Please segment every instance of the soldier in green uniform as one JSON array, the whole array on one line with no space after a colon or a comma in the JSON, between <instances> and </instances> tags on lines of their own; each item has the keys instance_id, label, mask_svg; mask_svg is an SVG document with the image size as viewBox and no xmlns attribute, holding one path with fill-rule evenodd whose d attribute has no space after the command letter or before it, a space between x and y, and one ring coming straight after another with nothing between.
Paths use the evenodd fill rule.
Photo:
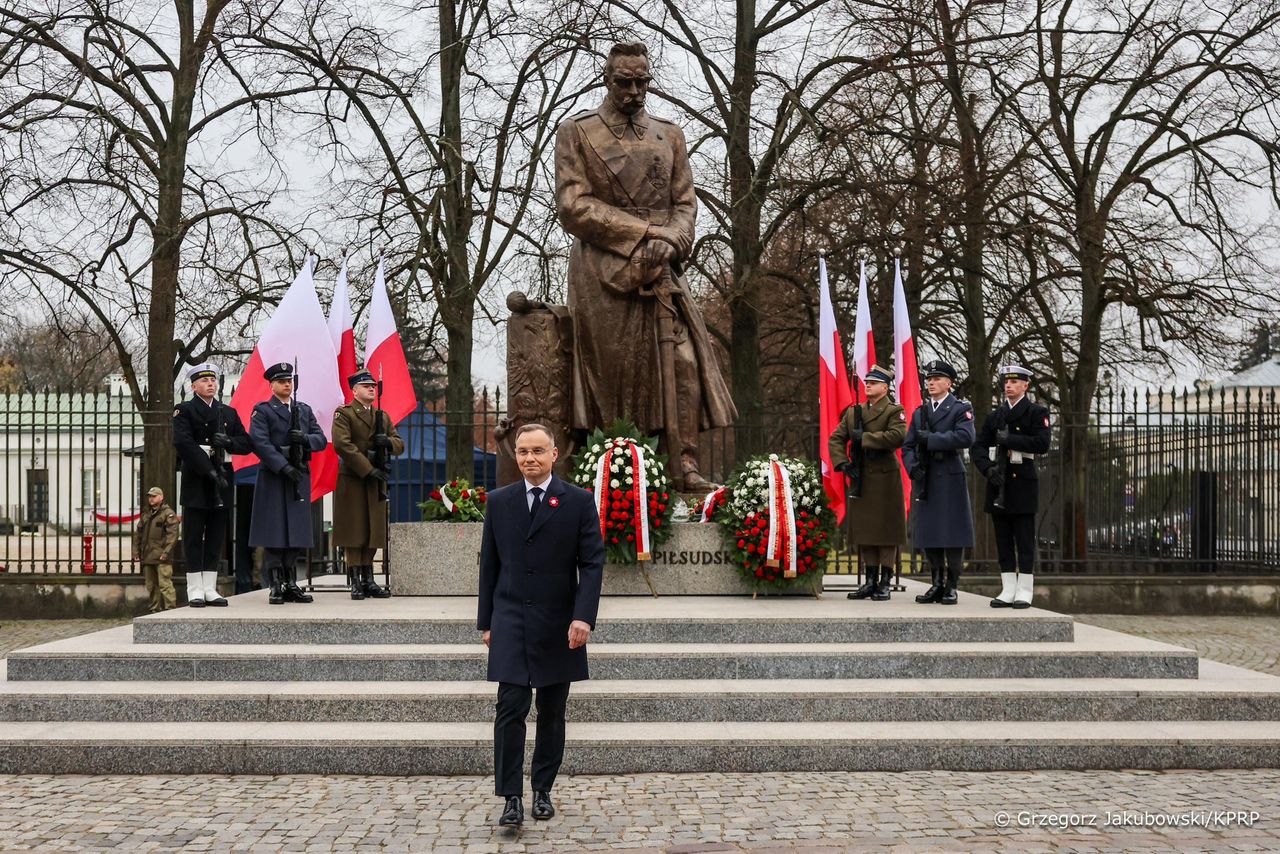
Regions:
<instances>
[{"instance_id":1,"label":"soldier in green uniform","mask_svg":"<svg viewBox=\"0 0 1280 854\"><path fill-rule=\"evenodd\" d=\"M901 468L896 452L903 445L907 427L904 408L891 401L888 394L894 372L876 365L864 376L867 402L848 407L829 441L831 463L851 481L855 479L860 483L860 494L847 500L843 528L847 549L859 553L867 581L848 597L854 599L888 600L900 548L905 544L906 530Z\"/></svg>"},{"instance_id":2,"label":"soldier in green uniform","mask_svg":"<svg viewBox=\"0 0 1280 854\"><path fill-rule=\"evenodd\" d=\"M333 544L343 548L349 573L352 599L386 598L391 595L389 590L374 583L374 554L386 545L388 510L388 470L391 457L403 453L404 443L386 412L376 408L377 382L369 371L360 371L347 379L354 396L353 402L335 410L331 440L340 459L340 470L334 498ZM380 456L386 466L374 465L374 459Z\"/></svg>"}]
</instances>

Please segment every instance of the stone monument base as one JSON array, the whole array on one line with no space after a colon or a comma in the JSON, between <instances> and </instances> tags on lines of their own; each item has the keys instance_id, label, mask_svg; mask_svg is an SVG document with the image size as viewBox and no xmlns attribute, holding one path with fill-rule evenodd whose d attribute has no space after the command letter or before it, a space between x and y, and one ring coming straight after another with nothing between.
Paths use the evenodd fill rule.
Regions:
<instances>
[{"instance_id":1,"label":"stone monument base","mask_svg":"<svg viewBox=\"0 0 1280 854\"><path fill-rule=\"evenodd\" d=\"M750 595L753 591L733 566L731 553L724 548L719 527L713 524L675 523L671 538L654 551L652 560L641 565L605 564L603 595ZM390 526L391 583L396 596L475 596L478 591L478 571L483 523L417 523L395 523ZM821 575L819 571L785 595L815 596L821 589Z\"/></svg>"}]
</instances>

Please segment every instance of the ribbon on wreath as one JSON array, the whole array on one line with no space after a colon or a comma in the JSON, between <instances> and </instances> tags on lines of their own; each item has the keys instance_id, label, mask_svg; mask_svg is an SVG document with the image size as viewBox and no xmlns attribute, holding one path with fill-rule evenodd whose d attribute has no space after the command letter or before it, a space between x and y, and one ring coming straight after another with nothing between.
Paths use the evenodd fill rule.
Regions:
<instances>
[{"instance_id":1,"label":"ribbon on wreath","mask_svg":"<svg viewBox=\"0 0 1280 854\"><path fill-rule=\"evenodd\" d=\"M769 460L768 480L769 500L769 527L766 556L766 566L772 568L783 568L783 578L796 578L797 550L795 532L795 519L794 500L787 468L779 462L777 455L773 453Z\"/></svg>"},{"instance_id":2,"label":"ribbon on wreath","mask_svg":"<svg viewBox=\"0 0 1280 854\"><path fill-rule=\"evenodd\" d=\"M700 516L700 523L706 523L710 522L716 505L720 498L727 491L727 486L722 486L707 495L704 500Z\"/></svg>"},{"instance_id":3,"label":"ribbon on wreath","mask_svg":"<svg viewBox=\"0 0 1280 854\"><path fill-rule=\"evenodd\" d=\"M442 485L439 490L440 497L442 502L445 507L447 512L452 513L454 510L454 502L449 497L447 493L447 489L445 485Z\"/></svg>"},{"instance_id":4,"label":"ribbon on wreath","mask_svg":"<svg viewBox=\"0 0 1280 854\"><path fill-rule=\"evenodd\" d=\"M650 560L650 527L648 515L648 485L644 466L645 460L643 447L632 440L619 438L612 441L597 463L594 493L602 537L607 535L608 517L612 492L610 487L612 462L615 453L625 454L632 467L635 490L634 536L638 561ZM631 497L631 489L627 488L627 495Z\"/></svg>"},{"instance_id":5,"label":"ribbon on wreath","mask_svg":"<svg viewBox=\"0 0 1280 854\"><path fill-rule=\"evenodd\" d=\"M595 482L594 493L602 538L607 535L608 514L611 501L610 478L610 466L614 449L614 444L610 443L598 461Z\"/></svg>"},{"instance_id":6,"label":"ribbon on wreath","mask_svg":"<svg viewBox=\"0 0 1280 854\"><path fill-rule=\"evenodd\" d=\"M648 515L648 491L644 465L644 453L639 443L629 442L630 457L634 474L634 482L636 489L636 512L634 516L636 550L638 561L650 560L650 529Z\"/></svg>"}]
</instances>

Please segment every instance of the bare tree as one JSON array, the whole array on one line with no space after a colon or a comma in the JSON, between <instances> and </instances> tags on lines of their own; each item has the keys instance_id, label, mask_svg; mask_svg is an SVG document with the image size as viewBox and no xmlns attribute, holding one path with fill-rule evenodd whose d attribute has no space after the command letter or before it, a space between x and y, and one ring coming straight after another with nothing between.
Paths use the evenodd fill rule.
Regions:
<instances>
[{"instance_id":1,"label":"bare tree","mask_svg":"<svg viewBox=\"0 0 1280 854\"><path fill-rule=\"evenodd\" d=\"M110 339L95 320L81 311L73 311L57 317L32 322L12 317L7 332L0 342L0 389L7 393L33 393L48 389L59 389L78 392L100 392L109 375L118 370L118 362Z\"/></svg>"}]
</instances>

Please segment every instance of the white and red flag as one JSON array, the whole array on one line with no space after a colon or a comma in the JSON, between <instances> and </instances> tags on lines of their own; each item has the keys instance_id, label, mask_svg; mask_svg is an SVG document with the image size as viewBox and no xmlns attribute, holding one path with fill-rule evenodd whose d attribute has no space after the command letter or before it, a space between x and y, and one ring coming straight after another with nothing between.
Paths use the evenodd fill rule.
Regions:
<instances>
[{"instance_id":1,"label":"white and red flag","mask_svg":"<svg viewBox=\"0 0 1280 854\"><path fill-rule=\"evenodd\" d=\"M828 503L839 523L845 514L845 476L832 467L828 442L837 427L844 412L853 401L847 374L847 369L831 300L825 258L819 258L820 283L819 372L819 405L820 439L819 444L822 480Z\"/></svg>"},{"instance_id":2,"label":"white and red flag","mask_svg":"<svg viewBox=\"0 0 1280 854\"><path fill-rule=\"evenodd\" d=\"M898 403L902 405L909 426L917 408L921 405L922 397L916 351L912 333L901 269L900 259L895 259L894 308L895 389ZM908 512L911 505L911 483L904 468L902 473L905 502ZM898 454L901 463L901 450Z\"/></svg>"},{"instance_id":3,"label":"white and red flag","mask_svg":"<svg viewBox=\"0 0 1280 854\"><path fill-rule=\"evenodd\" d=\"M853 364L855 375L852 385L853 402L863 402L866 398L862 380L876 363L876 357L872 324L867 291L866 261L860 261L860 277L853 348Z\"/></svg>"},{"instance_id":4,"label":"white and red flag","mask_svg":"<svg viewBox=\"0 0 1280 854\"><path fill-rule=\"evenodd\" d=\"M344 393L344 403L350 403L353 399L353 391L347 384L347 379L358 370L358 363L356 354L353 317L350 306L347 261L345 257L336 281L328 319L328 328L337 357L338 377Z\"/></svg>"},{"instance_id":5,"label":"white and red flag","mask_svg":"<svg viewBox=\"0 0 1280 854\"><path fill-rule=\"evenodd\" d=\"M386 288L384 262L379 260L371 300L365 340L365 369L383 384L379 406L388 413L392 422L397 424L418 406L405 356Z\"/></svg>"},{"instance_id":6,"label":"white and red flag","mask_svg":"<svg viewBox=\"0 0 1280 854\"><path fill-rule=\"evenodd\" d=\"M270 383L263 377L264 365L282 362L292 363L299 378L295 393L297 399L309 405L322 431L330 439L334 412L345 401L338 375L338 362L323 310L314 285L311 259L309 255L302 268L264 328L230 404L239 414L244 424L249 425L254 405L271 397ZM311 455L311 497L314 502L335 488L338 472L338 459L331 443L324 451ZM258 463L256 455L234 456L233 467L239 469Z\"/></svg>"}]
</instances>

